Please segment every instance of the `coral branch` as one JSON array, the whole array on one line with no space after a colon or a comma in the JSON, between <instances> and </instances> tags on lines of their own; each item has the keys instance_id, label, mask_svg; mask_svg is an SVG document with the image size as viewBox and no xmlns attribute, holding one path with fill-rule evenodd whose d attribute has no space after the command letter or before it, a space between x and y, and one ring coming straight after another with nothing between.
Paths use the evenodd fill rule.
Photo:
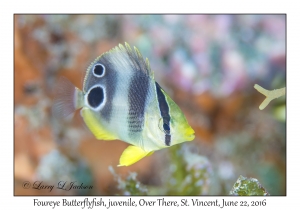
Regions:
<instances>
[{"instance_id":1,"label":"coral branch","mask_svg":"<svg viewBox=\"0 0 300 210\"><path fill-rule=\"evenodd\" d=\"M254 88L261 93L266 96L266 98L261 104L259 107L260 110L263 110L270 102L271 101L274 99L279 97L285 95L285 88L277 89L270 91L271 90L267 90L256 84L255 83Z\"/></svg>"},{"instance_id":2,"label":"coral branch","mask_svg":"<svg viewBox=\"0 0 300 210\"><path fill-rule=\"evenodd\" d=\"M234 185L231 191L230 190L230 195L247 196L254 196L252 195L263 196L270 195L266 190L266 189L262 187L262 186L258 181L257 179L253 178L249 178L241 176L240 176Z\"/></svg>"}]
</instances>

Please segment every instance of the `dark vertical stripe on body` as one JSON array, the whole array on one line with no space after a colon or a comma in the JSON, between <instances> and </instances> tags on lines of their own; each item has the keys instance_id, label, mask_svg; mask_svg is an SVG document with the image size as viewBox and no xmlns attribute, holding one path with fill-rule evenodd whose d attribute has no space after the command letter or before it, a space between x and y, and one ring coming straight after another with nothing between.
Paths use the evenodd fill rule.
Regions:
<instances>
[{"instance_id":1,"label":"dark vertical stripe on body","mask_svg":"<svg viewBox=\"0 0 300 210\"><path fill-rule=\"evenodd\" d=\"M115 97L116 89L117 77L117 73L115 69L113 69L113 66L109 60L104 55L95 65L99 64L99 63L106 67L105 75L101 78L96 78L91 72L91 76L94 77L94 78L97 83L100 79L101 80L103 81L105 85L106 95L106 103L103 108L100 112L102 117L108 122L110 122L112 116L113 102L113 98Z\"/></svg>"},{"instance_id":2,"label":"dark vertical stripe on body","mask_svg":"<svg viewBox=\"0 0 300 210\"><path fill-rule=\"evenodd\" d=\"M129 85L128 96L129 107L128 120L128 125L129 135L134 135L134 134L142 131L144 123L144 115L147 97L149 89L149 77L139 70L134 70L134 75L131 80Z\"/></svg>"},{"instance_id":3,"label":"dark vertical stripe on body","mask_svg":"<svg viewBox=\"0 0 300 210\"><path fill-rule=\"evenodd\" d=\"M170 122L169 107L167 102L165 96L162 91L161 88L157 82L155 82L156 86L156 90L158 101L160 111L162 119L163 119L163 126L165 133L165 144L168 146L170 146L171 141L170 126ZM167 127L170 130L166 130Z\"/></svg>"}]
</instances>

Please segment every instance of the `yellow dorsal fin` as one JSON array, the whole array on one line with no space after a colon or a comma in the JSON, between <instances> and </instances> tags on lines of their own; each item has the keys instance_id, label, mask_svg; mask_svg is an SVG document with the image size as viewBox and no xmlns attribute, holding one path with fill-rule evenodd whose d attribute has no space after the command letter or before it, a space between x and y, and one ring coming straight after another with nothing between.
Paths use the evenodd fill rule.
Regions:
<instances>
[{"instance_id":1,"label":"yellow dorsal fin","mask_svg":"<svg viewBox=\"0 0 300 210\"><path fill-rule=\"evenodd\" d=\"M81 114L86 124L90 130L94 135L97 139L106 140L114 140L119 138L115 135L106 130L97 120L94 115L94 114L91 110L87 108L83 108L81 111Z\"/></svg>"},{"instance_id":2,"label":"yellow dorsal fin","mask_svg":"<svg viewBox=\"0 0 300 210\"><path fill-rule=\"evenodd\" d=\"M139 147L130 145L132 146L128 146L123 152L121 156L119 161L119 165L117 166L128 166L133 164L134 163L135 163L146 156L150 156L155 151L147 152L145 151Z\"/></svg>"}]
</instances>

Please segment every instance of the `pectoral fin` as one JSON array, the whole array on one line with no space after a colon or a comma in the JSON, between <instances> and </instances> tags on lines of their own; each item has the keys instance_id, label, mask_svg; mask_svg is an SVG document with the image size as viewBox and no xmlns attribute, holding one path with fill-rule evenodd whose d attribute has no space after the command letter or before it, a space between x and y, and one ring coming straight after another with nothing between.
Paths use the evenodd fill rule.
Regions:
<instances>
[{"instance_id":1,"label":"pectoral fin","mask_svg":"<svg viewBox=\"0 0 300 210\"><path fill-rule=\"evenodd\" d=\"M128 166L133 164L134 163L135 163L146 156L150 156L155 151L147 152L145 151L139 147L135 146L128 146L123 152L120 158L119 165L117 166Z\"/></svg>"}]
</instances>

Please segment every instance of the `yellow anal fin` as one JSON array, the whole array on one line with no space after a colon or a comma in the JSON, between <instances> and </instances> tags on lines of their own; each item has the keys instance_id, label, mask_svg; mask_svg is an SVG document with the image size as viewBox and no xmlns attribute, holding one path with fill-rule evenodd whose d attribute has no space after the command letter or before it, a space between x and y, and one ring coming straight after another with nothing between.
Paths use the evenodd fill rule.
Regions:
<instances>
[{"instance_id":1,"label":"yellow anal fin","mask_svg":"<svg viewBox=\"0 0 300 210\"><path fill-rule=\"evenodd\" d=\"M83 108L81 111L81 114L86 124L90 130L94 135L97 139L108 140L114 140L118 138L116 135L109 132L99 123L91 110L87 108Z\"/></svg>"},{"instance_id":2,"label":"yellow anal fin","mask_svg":"<svg viewBox=\"0 0 300 210\"><path fill-rule=\"evenodd\" d=\"M133 164L145 157L145 156L149 156L155 152L153 151L149 152L145 151L139 147L130 145L132 146L128 146L123 152L120 158L119 165L117 166L128 166Z\"/></svg>"}]
</instances>

